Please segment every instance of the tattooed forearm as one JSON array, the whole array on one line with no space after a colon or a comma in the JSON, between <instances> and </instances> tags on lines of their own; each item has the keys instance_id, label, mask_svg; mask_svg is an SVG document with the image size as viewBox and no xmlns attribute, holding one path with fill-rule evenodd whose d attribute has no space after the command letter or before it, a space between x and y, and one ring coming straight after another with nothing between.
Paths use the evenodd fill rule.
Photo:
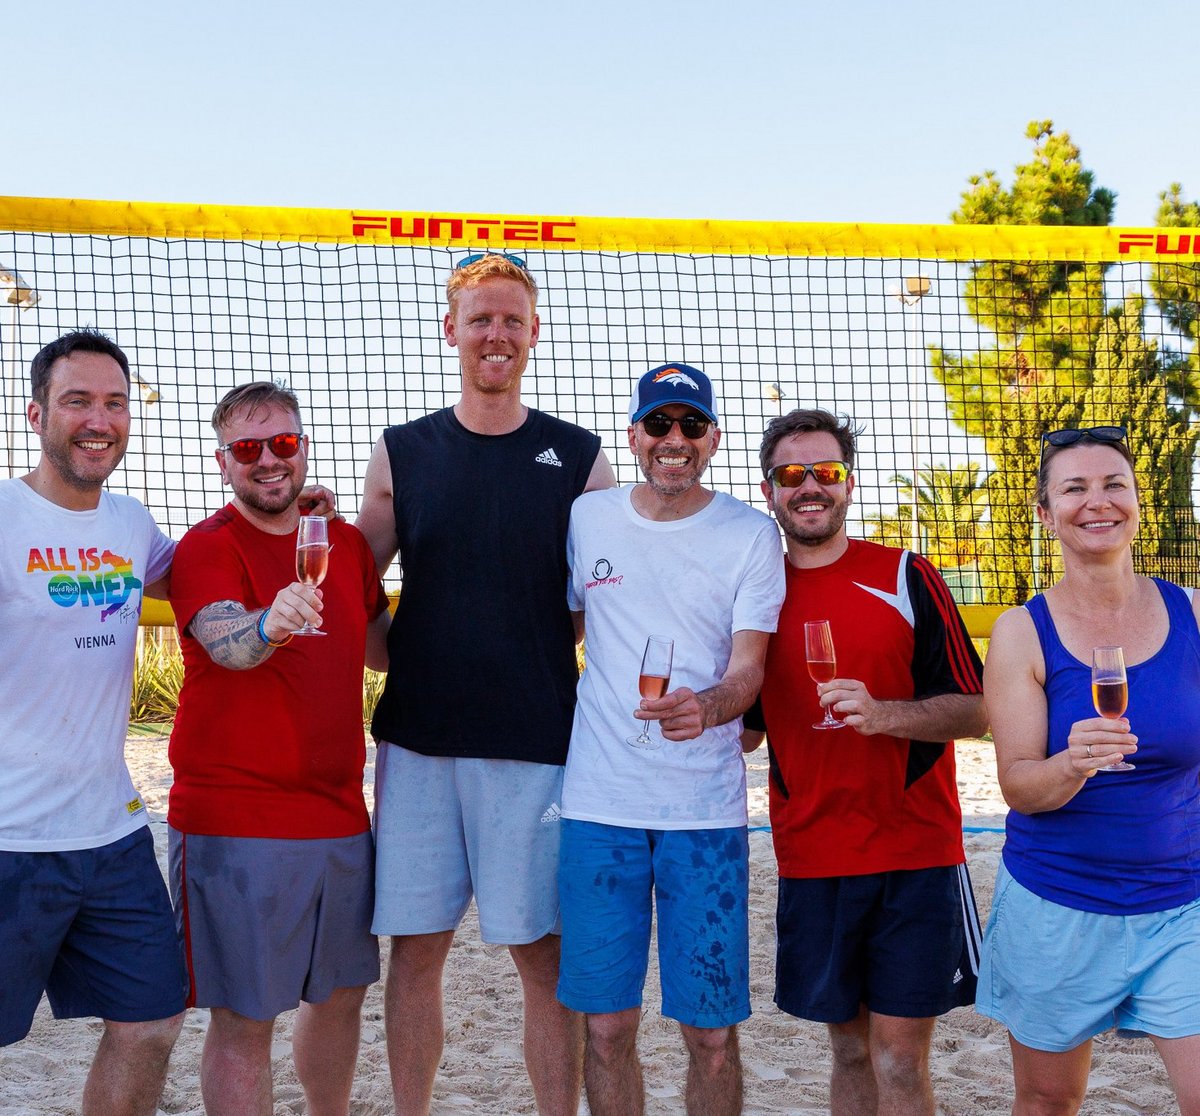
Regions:
<instances>
[{"instance_id":1,"label":"tattooed forearm","mask_svg":"<svg viewBox=\"0 0 1200 1116\"><path fill-rule=\"evenodd\" d=\"M257 666L273 653L274 648L263 642L256 628L263 609L247 612L242 604L228 599L208 605L197 613L189 626L190 633L202 644L214 662L230 670L246 670Z\"/></svg>"}]
</instances>

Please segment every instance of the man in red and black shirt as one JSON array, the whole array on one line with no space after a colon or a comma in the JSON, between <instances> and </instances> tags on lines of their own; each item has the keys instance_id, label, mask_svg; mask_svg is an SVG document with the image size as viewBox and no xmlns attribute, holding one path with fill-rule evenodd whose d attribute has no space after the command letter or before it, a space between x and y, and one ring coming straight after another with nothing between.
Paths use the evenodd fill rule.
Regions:
<instances>
[{"instance_id":1,"label":"man in red and black shirt","mask_svg":"<svg viewBox=\"0 0 1200 1116\"><path fill-rule=\"evenodd\" d=\"M822 410L798 410L771 421L761 446L764 494L787 539L787 593L777 630L770 641L759 710L748 713L743 745L750 750L769 732L771 821L779 873L776 1004L789 1014L829 1024L833 1058L831 1110L837 1116L895 1113L934 1116L928 1061L935 1016L974 1000L978 929L965 863L952 740L985 731L980 663L945 584L930 562L908 551L847 538L845 522L854 487L855 432L849 422ZM804 625L828 620L836 657L831 680L816 684L809 678ZM818 727L827 710L843 723L838 731Z\"/></svg>"}]
</instances>

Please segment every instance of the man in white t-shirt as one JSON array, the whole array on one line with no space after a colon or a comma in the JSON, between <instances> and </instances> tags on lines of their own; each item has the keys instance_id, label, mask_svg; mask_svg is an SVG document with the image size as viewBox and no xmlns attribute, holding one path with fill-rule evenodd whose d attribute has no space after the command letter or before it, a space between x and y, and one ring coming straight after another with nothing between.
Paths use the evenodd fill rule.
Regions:
<instances>
[{"instance_id":1,"label":"man in white t-shirt","mask_svg":"<svg viewBox=\"0 0 1200 1116\"><path fill-rule=\"evenodd\" d=\"M685 1097L688 1113L740 1113L743 1086L735 1025L749 1016L748 859L745 772L739 739L741 715L759 691L766 648L784 596L783 556L777 530L768 516L699 483L720 442L716 399L707 375L684 364L654 368L639 380L630 404L629 444L646 479L640 484L582 495L573 505L568 542L571 577L567 595L581 636L586 619L586 657L564 778L559 886L563 931L558 999L588 1016L585 1083L592 1116L635 1116L644 1110L644 1092L636 1039L650 944L651 888L655 891L663 1013L678 1021L690 1056ZM641 663L649 636L673 640L673 663L669 668Z\"/></svg>"},{"instance_id":2,"label":"man in white t-shirt","mask_svg":"<svg viewBox=\"0 0 1200 1116\"><path fill-rule=\"evenodd\" d=\"M187 983L180 940L147 825L146 809L131 781L123 756L137 631L143 595L163 596L174 547L138 500L104 490L105 482L124 454L129 438L129 365L124 353L101 333L88 330L66 334L40 351L32 362L28 420L41 441L41 459L29 475L0 482L0 626L9 654L0 679L0 893L6 900L0 923L0 1047L25 1037L44 990L57 1017L100 1017L105 1025L80 1106L85 1116L153 1116L162 1091L168 1059L182 1022Z\"/></svg>"}]
</instances>

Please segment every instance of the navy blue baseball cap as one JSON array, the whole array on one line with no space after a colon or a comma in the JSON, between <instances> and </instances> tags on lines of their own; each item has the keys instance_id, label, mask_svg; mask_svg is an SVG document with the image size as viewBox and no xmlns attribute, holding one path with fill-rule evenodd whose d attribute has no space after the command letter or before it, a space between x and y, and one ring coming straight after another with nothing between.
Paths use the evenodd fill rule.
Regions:
<instances>
[{"instance_id":1,"label":"navy blue baseball cap","mask_svg":"<svg viewBox=\"0 0 1200 1116\"><path fill-rule=\"evenodd\" d=\"M641 377L632 395L629 408L630 423L636 423L657 407L670 404L683 404L691 407L719 426L715 391L709 378L700 370L685 364L676 363L656 367Z\"/></svg>"}]
</instances>

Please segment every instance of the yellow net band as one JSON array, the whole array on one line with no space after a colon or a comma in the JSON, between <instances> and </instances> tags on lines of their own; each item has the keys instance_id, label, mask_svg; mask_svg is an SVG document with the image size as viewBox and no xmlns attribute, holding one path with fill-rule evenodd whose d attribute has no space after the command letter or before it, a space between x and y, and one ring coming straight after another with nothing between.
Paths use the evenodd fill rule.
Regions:
<instances>
[{"instance_id":1,"label":"yellow net band","mask_svg":"<svg viewBox=\"0 0 1200 1116\"><path fill-rule=\"evenodd\" d=\"M996 618L1009 606L960 605L959 610L963 617L970 635L975 638L988 638ZM143 602L140 623L144 626L170 627L176 623L173 612L168 602L148 598ZM392 595L389 599L390 610L394 613L398 597Z\"/></svg>"},{"instance_id":2,"label":"yellow net band","mask_svg":"<svg viewBox=\"0 0 1200 1116\"><path fill-rule=\"evenodd\" d=\"M0 197L0 230L144 237L290 242L397 244L495 249L499 251L544 250L909 259L1200 262L1200 229L1111 227L932 225L633 219L544 215L458 214L367 209L346 210Z\"/></svg>"}]
</instances>

